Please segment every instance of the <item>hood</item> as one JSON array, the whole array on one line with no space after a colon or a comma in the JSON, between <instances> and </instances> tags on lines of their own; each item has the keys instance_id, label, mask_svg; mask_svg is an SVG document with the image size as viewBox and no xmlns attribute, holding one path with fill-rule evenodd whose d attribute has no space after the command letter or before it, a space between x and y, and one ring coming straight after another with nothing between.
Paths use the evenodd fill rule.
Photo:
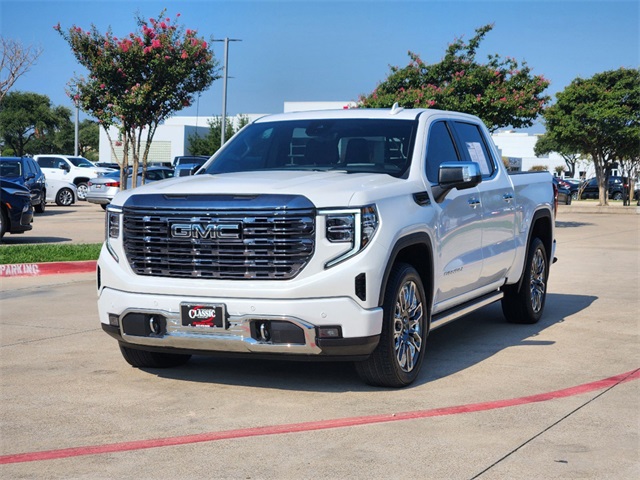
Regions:
<instances>
[{"instance_id":1,"label":"hood","mask_svg":"<svg viewBox=\"0 0 640 480\"><path fill-rule=\"evenodd\" d=\"M129 196L136 194L190 195L207 194L219 194L244 195L261 194L300 195L309 199L315 206L320 208L336 206L344 207L367 204L384 195L384 191L397 193L400 186L408 181L383 174L361 173L348 173L340 171L252 171L210 175L206 174L162 180L127 191L119 192L111 203L122 206Z\"/></svg>"}]
</instances>

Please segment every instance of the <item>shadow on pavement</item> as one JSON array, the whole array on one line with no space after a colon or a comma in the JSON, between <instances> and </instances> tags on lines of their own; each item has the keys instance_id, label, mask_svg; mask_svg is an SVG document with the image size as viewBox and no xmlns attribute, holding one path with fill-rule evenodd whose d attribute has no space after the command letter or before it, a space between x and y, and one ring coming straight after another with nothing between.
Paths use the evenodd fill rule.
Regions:
<instances>
[{"instance_id":1,"label":"shadow on pavement","mask_svg":"<svg viewBox=\"0 0 640 480\"><path fill-rule=\"evenodd\" d=\"M432 332L427 342L426 355L421 374L411 388L451 375L477 364L507 348L520 345L541 349L554 342L538 341L534 338L542 331L589 307L598 298L593 296L549 294L546 301L545 314L538 324L530 325L519 325L506 323L499 303L491 305ZM161 377L190 382L200 382L288 390L334 392L357 391L378 391L382 389L366 385L359 379L351 362L320 362L265 360L246 358L227 358L194 356L186 366L172 369L146 369L147 372Z\"/></svg>"}]
</instances>

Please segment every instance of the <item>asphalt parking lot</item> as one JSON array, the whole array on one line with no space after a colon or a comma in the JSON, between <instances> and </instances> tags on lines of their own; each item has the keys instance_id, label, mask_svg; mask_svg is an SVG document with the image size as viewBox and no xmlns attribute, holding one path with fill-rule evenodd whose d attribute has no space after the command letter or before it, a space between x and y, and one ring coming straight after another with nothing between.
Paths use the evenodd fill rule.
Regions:
<instances>
[{"instance_id":1,"label":"asphalt parking lot","mask_svg":"<svg viewBox=\"0 0 640 480\"><path fill-rule=\"evenodd\" d=\"M595 214L562 207L557 220L558 262L552 267L545 315L538 325L505 324L497 304L431 333L423 372L414 385L397 391L364 386L348 363L295 363L195 358L186 366L169 370L139 370L129 367L121 357L115 341L101 331L97 317L95 281L93 273L0 279L0 425L0 475L4 478L47 478L382 479L409 478L442 479L640 479L640 364L638 316L640 309L640 215ZM6 236L7 244L37 237L43 242L76 241L75 228L85 229L86 243L102 241L101 208L81 202L75 213L53 213L47 218L61 230L38 230L38 216L33 231L21 236Z\"/></svg>"}]
</instances>

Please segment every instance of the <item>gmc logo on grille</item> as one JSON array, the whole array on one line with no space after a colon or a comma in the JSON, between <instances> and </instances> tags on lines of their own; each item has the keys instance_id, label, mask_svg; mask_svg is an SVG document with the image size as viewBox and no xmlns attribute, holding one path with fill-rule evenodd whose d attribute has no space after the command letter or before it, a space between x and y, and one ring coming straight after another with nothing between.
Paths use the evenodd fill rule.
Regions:
<instances>
[{"instance_id":1,"label":"gmc logo on grille","mask_svg":"<svg viewBox=\"0 0 640 480\"><path fill-rule=\"evenodd\" d=\"M184 239L188 238L199 239L213 239L242 240L242 222L234 222L232 223L175 223L171 225L170 232L172 238L180 238Z\"/></svg>"}]
</instances>

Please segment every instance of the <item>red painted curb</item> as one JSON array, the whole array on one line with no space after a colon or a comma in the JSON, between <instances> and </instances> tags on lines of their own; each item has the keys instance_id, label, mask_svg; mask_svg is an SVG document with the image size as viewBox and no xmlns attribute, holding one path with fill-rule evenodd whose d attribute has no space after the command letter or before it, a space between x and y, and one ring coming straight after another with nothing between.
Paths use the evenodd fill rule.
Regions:
<instances>
[{"instance_id":1,"label":"red painted curb","mask_svg":"<svg viewBox=\"0 0 640 480\"><path fill-rule=\"evenodd\" d=\"M91 261L55 262L23 264L4 264L0 265L0 277L15 277L34 276L71 273L87 273L96 271L97 260Z\"/></svg>"},{"instance_id":2,"label":"red painted curb","mask_svg":"<svg viewBox=\"0 0 640 480\"><path fill-rule=\"evenodd\" d=\"M618 384L640 379L640 368L625 373L597 381L551 392L518 398L418 411L337 419L291 424L277 425L189 435L98 445L8 455L0 456L0 464L21 463L136 450L242 438L312 431L425 418L483 411L552 400L610 388Z\"/></svg>"}]
</instances>

